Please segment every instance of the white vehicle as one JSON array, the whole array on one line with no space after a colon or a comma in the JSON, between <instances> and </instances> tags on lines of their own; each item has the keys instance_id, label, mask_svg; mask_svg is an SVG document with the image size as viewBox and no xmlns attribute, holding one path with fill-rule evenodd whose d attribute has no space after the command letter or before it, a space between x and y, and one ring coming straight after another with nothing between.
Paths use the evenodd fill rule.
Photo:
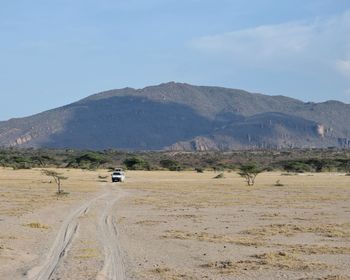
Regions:
<instances>
[{"instance_id":1,"label":"white vehicle","mask_svg":"<svg viewBox=\"0 0 350 280\"><path fill-rule=\"evenodd\" d=\"M125 180L125 175L123 171L114 171L112 174L112 182L124 182Z\"/></svg>"}]
</instances>

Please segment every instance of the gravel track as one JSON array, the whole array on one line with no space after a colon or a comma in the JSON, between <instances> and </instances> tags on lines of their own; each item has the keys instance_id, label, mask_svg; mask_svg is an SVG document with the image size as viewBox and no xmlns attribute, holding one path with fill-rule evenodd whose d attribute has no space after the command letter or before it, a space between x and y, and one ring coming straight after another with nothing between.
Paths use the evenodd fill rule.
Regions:
<instances>
[{"instance_id":1,"label":"gravel track","mask_svg":"<svg viewBox=\"0 0 350 280\"><path fill-rule=\"evenodd\" d=\"M82 205L68 216L64 220L61 227L58 232L55 240L46 257L41 264L29 270L27 274L29 280L49 280L55 272L67 253L70 245L78 236L79 222L79 218L86 214L94 202L101 199L106 200L105 204L106 206L99 220L99 236L102 237L101 242L103 246L105 257L104 265L102 269L97 275L97 279L120 280L124 280L125 276L124 267L117 238L118 237L117 224L115 218L112 213L112 208L121 195L112 191L111 189L105 189L104 193L90 200Z\"/></svg>"},{"instance_id":2,"label":"gravel track","mask_svg":"<svg viewBox=\"0 0 350 280\"><path fill-rule=\"evenodd\" d=\"M102 269L97 276L97 280L122 280L126 279L125 274L124 265L122 260L121 251L118 241L118 235L117 224L115 218L113 214L113 207L116 202L121 196L118 196L108 202L107 206L100 220L99 225L101 240L102 244L103 243L105 255L104 265Z\"/></svg>"}]
</instances>

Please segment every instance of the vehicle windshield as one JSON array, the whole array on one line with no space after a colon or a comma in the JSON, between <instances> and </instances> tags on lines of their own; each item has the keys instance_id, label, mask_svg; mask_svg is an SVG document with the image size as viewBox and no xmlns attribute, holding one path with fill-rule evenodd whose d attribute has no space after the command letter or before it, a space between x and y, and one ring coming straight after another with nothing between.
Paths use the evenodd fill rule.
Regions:
<instances>
[{"instance_id":1,"label":"vehicle windshield","mask_svg":"<svg viewBox=\"0 0 350 280\"><path fill-rule=\"evenodd\" d=\"M113 175L122 175L122 173L120 172L114 172Z\"/></svg>"}]
</instances>

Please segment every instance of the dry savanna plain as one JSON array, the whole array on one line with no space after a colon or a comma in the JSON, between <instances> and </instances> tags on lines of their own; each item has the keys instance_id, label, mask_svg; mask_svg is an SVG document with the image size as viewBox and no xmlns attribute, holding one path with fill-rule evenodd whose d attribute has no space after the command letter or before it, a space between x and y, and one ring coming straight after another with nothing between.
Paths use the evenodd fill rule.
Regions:
<instances>
[{"instance_id":1,"label":"dry savanna plain","mask_svg":"<svg viewBox=\"0 0 350 280\"><path fill-rule=\"evenodd\" d=\"M236 172L224 172L224 178L213 179L217 174L209 170L203 173L156 171L128 171L125 183L110 183L110 174L106 170L88 171L73 169L59 169L68 179L63 181L62 187L67 194L57 196L55 183L38 169L16 170L2 168L0 172L0 279L14 280L19 279L99 279L166 279L170 280L187 279L318 279L323 280L350 279L350 177L337 173L283 174L279 172L265 173L258 175L255 186L249 187Z\"/></svg>"}]
</instances>

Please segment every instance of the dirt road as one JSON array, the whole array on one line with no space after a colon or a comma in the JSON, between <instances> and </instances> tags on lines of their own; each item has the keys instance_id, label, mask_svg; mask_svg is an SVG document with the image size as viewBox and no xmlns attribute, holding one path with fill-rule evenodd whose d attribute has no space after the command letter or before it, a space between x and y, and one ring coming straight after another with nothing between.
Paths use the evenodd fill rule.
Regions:
<instances>
[{"instance_id":1,"label":"dirt road","mask_svg":"<svg viewBox=\"0 0 350 280\"><path fill-rule=\"evenodd\" d=\"M104 264L97 277L98 280L108 279L111 280L124 280L125 276L124 267L117 235L118 234L116 221L113 211L113 207L123 194L121 190L112 189L110 185L103 186L103 193L99 194L82 205L65 218L48 254L41 259L39 264L28 271L27 275L30 280L50 280L54 274L56 278L59 276L58 269L63 260L69 253L70 246L74 243L79 241L79 229L81 225L81 218L88 214L91 208L95 206L94 213L94 219L89 221L98 223L98 233L100 244L104 252ZM101 207L96 207L101 205L105 208L101 212ZM71 279L75 279L73 274Z\"/></svg>"},{"instance_id":2,"label":"dirt road","mask_svg":"<svg viewBox=\"0 0 350 280\"><path fill-rule=\"evenodd\" d=\"M121 256L121 252L120 247L118 241L118 233L116 220L112 213L113 206L120 197L116 197L109 201L102 216L100 220L100 230L101 242L103 243L105 255L104 264L103 268L98 275L97 280L118 280L125 279L125 275L123 262Z\"/></svg>"}]
</instances>

